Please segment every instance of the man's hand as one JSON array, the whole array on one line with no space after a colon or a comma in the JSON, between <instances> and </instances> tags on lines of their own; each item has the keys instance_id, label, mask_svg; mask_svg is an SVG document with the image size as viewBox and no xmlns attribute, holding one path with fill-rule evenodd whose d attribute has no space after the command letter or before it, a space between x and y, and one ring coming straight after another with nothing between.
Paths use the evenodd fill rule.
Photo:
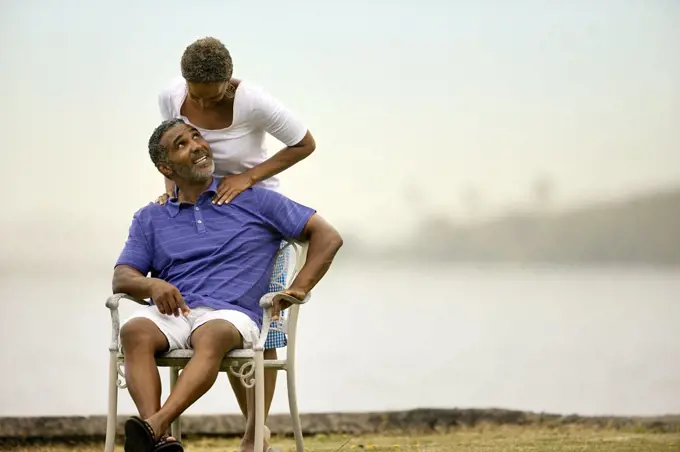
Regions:
<instances>
[{"instance_id":1,"label":"man's hand","mask_svg":"<svg viewBox=\"0 0 680 452\"><path fill-rule=\"evenodd\" d=\"M180 315L187 316L191 310L186 305L182 295L176 287L169 283L160 279L155 278L151 278L151 297L154 303L162 314L169 315L173 315L177 317Z\"/></svg>"},{"instance_id":2,"label":"man's hand","mask_svg":"<svg viewBox=\"0 0 680 452\"><path fill-rule=\"evenodd\" d=\"M275 297L273 301L272 310L272 321L278 321L280 318L281 311L286 309L291 306L290 302L280 298ZM291 296L301 301L304 299L307 294L305 291L291 287L290 289L284 290L280 292Z\"/></svg>"}]
</instances>

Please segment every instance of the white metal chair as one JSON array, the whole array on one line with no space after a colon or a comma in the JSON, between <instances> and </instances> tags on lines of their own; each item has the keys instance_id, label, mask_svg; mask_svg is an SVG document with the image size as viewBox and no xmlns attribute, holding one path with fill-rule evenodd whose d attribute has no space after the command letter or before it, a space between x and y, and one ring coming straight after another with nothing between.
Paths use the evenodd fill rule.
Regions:
<instances>
[{"instance_id":1,"label":"white metal chair","mask_svg":"<svg viewBox=\"0 0 680 452\"><path fill-rule=\"evenodd\" d=\"M300 305L307 302L311 294L289 308L282 324L282 330L288 334L288 341L285 359L264 360L264 345L270 328L272 303L278 292L272 292L262 297L260 304L264 310L263 326L258 342L250 349L234 350L226 355L220 369L238 377L247 389L255 387L255 450L263 450L265 405L264 396L264 369L284 370L287 374L288 398L297 452L304 452L304 446L297 402L295 371L296 334ZM121 299L127 299L143 305L149 305L148 301L135 299L125 294L118 293L109 297L106 302L106 307L110 310L112 325L112 338L109 347L110 359L109 363L108 406L105 452L113 452L116 433L118 398L118 389L125 389L123 366L124 356L120 349L119 337L120 323L118 308ZM158 367L169 367L171 390L174 386L180 371L186 365L193 354L193 350L175 350L164 354L155 359ZM284 253L288 247L293 250L284 288L288 288L293 280L304 264L306 258L307 244L290 241L278 253ZM179 417L171 424L171 435L181 441L181 421ZM274 274L271 280L276 280L279 275Z\"/></svg>"}]
</instances>

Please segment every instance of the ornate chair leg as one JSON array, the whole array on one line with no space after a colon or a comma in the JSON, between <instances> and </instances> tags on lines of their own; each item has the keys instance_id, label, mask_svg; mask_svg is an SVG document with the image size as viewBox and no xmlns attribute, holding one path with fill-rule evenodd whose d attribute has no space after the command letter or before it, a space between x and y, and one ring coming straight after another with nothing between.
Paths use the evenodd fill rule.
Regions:
<instances>
[{"instance_id":1,"label":"ornate chair leg","mask_svg":"<svg viewBox=\"0 0 680 452\"><path fill-rule=\"evenodd\" d=\"M104 452L113 452L115 443L116 435L117 411L118 392L120 381L118 371L117 352L111 351L110 353L108 391L108 405L107 420L105 445Z\"/></svg>"},{"instance_id":2,"label":"ornate chair leg","mask_svg":"<svg viewBox=\"0 0 680 452\"><path fill-rule=\"evenodd\" d=\"M264 444L264 425L265 411L264 388L264 352L261 348L260 350L255 350L254 362L255 368L255 435L254 450L259 451L263 450Z\"/></svg>"},{"instance_id":3,"label":"ornate chair leg","mask_svg":"<svg viewBox=\"0 0 680 452\"><path fill-rule=\"evenodd\" d=\"M177 417L171 424L171 435L180 442L181 440L181 417ZM176 384L179 374L179 367L170 367L170 381L171 391L173 390Z\"/></svg>"}]
</instances>

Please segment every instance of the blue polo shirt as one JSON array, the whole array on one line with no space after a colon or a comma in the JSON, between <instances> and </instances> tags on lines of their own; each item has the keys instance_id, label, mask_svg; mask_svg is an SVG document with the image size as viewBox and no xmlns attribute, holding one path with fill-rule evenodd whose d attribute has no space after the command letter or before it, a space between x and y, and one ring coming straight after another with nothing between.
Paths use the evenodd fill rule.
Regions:
<instances>
[{"instance_id":1,"label":"blue polo shirt","mask_svg":"<svg viewBox=\"0 0 680 452\"><path fill-rule=\"evenodd\" d=\"M245 190L229 203L218 206L211 203L220 180L214 177L211 186L199 196L195 204L179 203L175 197L163 205L151 203L135 213L124 248L116 264L131 266L144 274L164 280L176 286L190 308L203 306L218 309L234 309L246 314L261 327L263 313L259 305L260 298L267 292L273 269L274 259L284 238L298 238L306 224L315 211L269 189L254 187Z\"/></svg>"}]
</instances>

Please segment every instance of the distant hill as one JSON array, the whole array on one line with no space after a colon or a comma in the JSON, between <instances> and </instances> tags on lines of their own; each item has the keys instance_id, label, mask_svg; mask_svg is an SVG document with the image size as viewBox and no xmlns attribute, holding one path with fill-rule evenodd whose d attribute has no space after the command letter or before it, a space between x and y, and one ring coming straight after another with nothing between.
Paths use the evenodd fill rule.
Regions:
<instances>
[{"instance_id":1,"label":"distant hill","mask_svg":"<svg viewBox=\"0 0 680 452\"><path fill-rule=\"evenodd\" d=\"M382 249L359 235L343 232L345 245L339 254L338 261L354 261L358 259L376 259L469 262L624 264L680 265L680 188L635 197L625 201L599 203L561 213L515 212L482 224L464 226L434 217L424 220L418 232L412 237L404 237L399 248L392 246ZM47 215L43 218L23 218L3 224L0 245L0 276L29 271L35 273L53 273L57 271L109 272L126 238L129 219L125 217L112 219L102 224L98 219L82 216L69 223Z\"/></svg>"},{"instance_id":2,"label":"distant hill","mask_svg":"<svg viewBox=\"0 0 680 452\"><path fill-rule=\"evenodd\" d=\"M465 261L497 261L575 263L631 263L673 265L680 264L680 188L646 195L623 201L597 204L558 214L523 213L517 212L480 225L470 226L459 226L439 220L430 220L424 223L416 237L411 240L408 248L399 250L397 254L426 259Z\"/></svg>"}]
</instances>

